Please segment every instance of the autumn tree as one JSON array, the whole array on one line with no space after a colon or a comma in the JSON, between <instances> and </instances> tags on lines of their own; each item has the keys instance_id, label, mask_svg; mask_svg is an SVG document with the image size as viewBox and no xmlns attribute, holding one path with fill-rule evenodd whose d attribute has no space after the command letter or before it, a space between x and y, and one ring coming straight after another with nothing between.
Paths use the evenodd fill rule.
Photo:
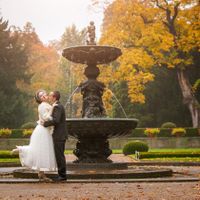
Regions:
<instances>
[{"instance_id":1,"label":"autumn tree","mask_svg":"<svg viewBox=\"0 0 200 200\"><path fill-rule=\"evenodd\" d=\"M184 0L180 1L154 0L116 0L106 8L105 13L101 43L111 44L120 47L123 51L123 55L120 60L120 65L115 74L118 79L122 79L127 80L129 97L134 102L144 102L145 99L143 94L145 82L146 83L153 78L149 71L153 66L165 66L170 68L176 70L178 77L179 83L183 96L183 101L188 107L190 111L194 128L200 126L200 110L198 101L193 91L186 69L193 66L194 62L193 54L195 51L198 55L199 49L199 7L199 1L188 1Z\"/></svg>"},{"instance_id":2,"label":"autumn tree","mask_svg":"<svg viewBox=\"0 0 200 200\"><path fill-rule=\"evenodd\" d=\"M200 30L199 32L200 24L200 1L178 1L174 2L164 1L160 1L156 0L155 2L157 7L163 12L162 22L168 31L171 35L173 39L173 43L170 54L174 54L172 58L174 60L172 63L173 67L176 67L179 83L182 93L183 97L183 101L188 107L190 111L193 123L193 127L200 127L200 105L192 89L192 86L186 72L186 68L191 66L193 63L193 59L192 52L198 52L200 47Z\"/></svg>"},{"instance_id":3,"label":"autumn tree","mask_svg":"<svg viewBox=\"0 0 200 200\"><path fill-rule=\"evenodd\" d=\"M20 35L20 39L23 44L26 48L27 57L27 66L26 73L31 75L30 83L28 84L22 80L19 80L17 83L18 88L23 91L29 95L29 102L28 100L30 110L31 110L29 118L27 118L27 121L35 121L37 118L37 105L34 100L34 95L37 90L42 88L48 90L46 91L51 91L57 89L57 85L59 80L61 76L61 71L59 67L59 55L54 47L50 45L44 45L36 33L34 28L30 22L27 22L22 30L15 27L15 29L19 29Z\"/></svg>"}]
</instances>

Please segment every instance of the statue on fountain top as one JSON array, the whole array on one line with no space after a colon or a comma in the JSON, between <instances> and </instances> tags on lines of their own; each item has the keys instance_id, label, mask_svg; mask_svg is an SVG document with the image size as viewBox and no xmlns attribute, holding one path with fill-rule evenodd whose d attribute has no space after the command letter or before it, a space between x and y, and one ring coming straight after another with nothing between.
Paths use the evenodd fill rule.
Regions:
<instances>
[{"instance_id":1,"label":"statue on fountain top","mask_svg":"<svg viewBox=\"0 0 200 200\"><path fill-rule=\"evenodd\" d=\"M93 21L91 21L89 26L87 28L87 32L88 38L86 42L87 42L87 45L96 45L95 39L96 35L95 34L95 26Z\"/></svg>"}]
</instances>

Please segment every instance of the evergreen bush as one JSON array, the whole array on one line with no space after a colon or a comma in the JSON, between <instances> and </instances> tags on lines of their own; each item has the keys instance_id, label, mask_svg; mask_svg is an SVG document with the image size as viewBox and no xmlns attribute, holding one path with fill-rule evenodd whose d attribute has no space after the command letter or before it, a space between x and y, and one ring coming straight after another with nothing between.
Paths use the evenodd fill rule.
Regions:
<instances>
[{"instance_id":1,"label":"evergreen bush","mask_svg":"<svg viewBox=\"0 0 200 200\"><path fill-rule=\"evenodd\" d=\"M130 136L133 137L148 137L144 134L145 128L137 128L133 130Z\"/></svg>"},{"instance_id":2,"label":"evergreen bush","mask_svg":"<svg viewBox=\"0 0 200 200\"><path fill-rule=\"evenodd\" d=\"M135 140L137 141L132 141L126 144L123 148L123 154L126 155L135 154L135 151L142 152L147 152L149 149L148 144L145 143L141 141L139 141Z\"/></svg>"},{"instance_id":3,"label":"evergreen bush","mask_svg":"<svg viewBox=\"0 0 200 200\"><path fill-rule=\"evenodd\" d=\"M12 129L12 132L10 136L12 138L22 138L23 136L23 130L21 129Z\"/></svg>"},{"instance_id":4,"label":"evergreen bush","mask_svg":"<svg viewBox=\"0 0 200 200\"><path fill-rule=\"evenodd\" d=\"M159 132L158 137L172 137L171 133L172 129L170 128L160 128L160 134Z\"/></svg>"},{"instance_id":5,"label":"evergreen bush","mask_svg":"<svg viewBox=\"0 0 200 200\"><path fill-rule=\"evenodd\" d=\"M34 122L28 122L24 124L20 127L23 129L32 129L36 127L36 123Z\"/></svg>"},{"instance_id":6,"label":"evergreen bush","mask_svg":"<svg viewBox=\"0 0 200 200\"><path fill-rule=\"evenodd\" d=\"M196 137L200 136L199 133L198 128L185 128L186 130L186 137Z\"/></svg>"},{"instance_id":7,"label":"evergreen bush","mask_svg":"<svg viewBox=\"0 0 200 200\"><path fill-rule=\"evenodd\" d=\"M177 127L175 123L171 122L166 122L162 124L161 127L162 128L176 128Z\"/></svg>"}]
</instances>

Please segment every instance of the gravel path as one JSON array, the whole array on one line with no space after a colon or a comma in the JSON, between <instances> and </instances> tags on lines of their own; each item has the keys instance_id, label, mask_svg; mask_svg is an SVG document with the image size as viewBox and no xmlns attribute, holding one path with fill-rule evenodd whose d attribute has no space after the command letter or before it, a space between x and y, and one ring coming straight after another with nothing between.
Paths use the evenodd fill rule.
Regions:
<instances>
[{"instance_id":1,"label":"gravel path","mask_svg":"<svg viewBox=\"0 0 200 200\"><path fill-rule=\"evenodd\" d=\"M128 156L124 156L123 154L112 154L109 156L109 160L110 159L114 162L136 162L135 160ZM77 159L75 155L71 154L66 154L68 155L65 155L67 161L70 162L71 162Z\"/></svg>"},{"instance_id":2,"label":"gravel path","mask_svg":"<svg viewBox=\"0 0 200 200\"><path fill-rule=\"evenodd\" d=\"M13 184L0 184L0 200L200 200L200 182L172 182L160 183L162 182L154 183L120 183L117 182L113 183L33 183L25 184L27 183ZM200 167L182 167L166 166L171 168L176 172L180 172L184 174L191 174L196 177L200 177ZM116 162L135 162L130 158L121 154L117 155L113 154L111 159ZM76 158L72 155L67 155L66 158L70 162ZM2 168L2 172L7 169Z\"/></svg>"},{"instance_id":3,"label":"gravel path","mask_svg":"<svg viewBox=\"0 0 200 200\"><path fill-rule=\"evenodd\" d=\"M72 184L68 183L64 184L58 183L50 183L28 184L0 184L0 199L5 200L69 200L131 200L200 200L200 184L195 182L193 183L184 183L125 183L84 183Z\"/></svg>"}]
</instances>

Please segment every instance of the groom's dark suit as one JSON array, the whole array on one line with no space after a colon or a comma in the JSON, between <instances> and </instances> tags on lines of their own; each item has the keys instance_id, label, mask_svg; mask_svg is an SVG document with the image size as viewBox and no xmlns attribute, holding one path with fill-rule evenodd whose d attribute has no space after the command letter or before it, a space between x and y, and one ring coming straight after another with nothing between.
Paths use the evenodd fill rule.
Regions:
<instances>
[{"instance_id":1,"label":"groom's dark suit","mask_svg":"<svg viewBox=\"0 0 200 200\"><path fill-rule=\"evenodd\" d=\"M50 126L54 126L53 136L52 134L54 144L55 154L58 170L58 175L63 178L66 178L66 162L64 154L65 146L66 139L68 138L67 132L66 123L65 111L63 106L59 101L55 103L54 104L52 114L52 120L44 122L44 126L46 127Z\"/></svg>"}]
</instances>

